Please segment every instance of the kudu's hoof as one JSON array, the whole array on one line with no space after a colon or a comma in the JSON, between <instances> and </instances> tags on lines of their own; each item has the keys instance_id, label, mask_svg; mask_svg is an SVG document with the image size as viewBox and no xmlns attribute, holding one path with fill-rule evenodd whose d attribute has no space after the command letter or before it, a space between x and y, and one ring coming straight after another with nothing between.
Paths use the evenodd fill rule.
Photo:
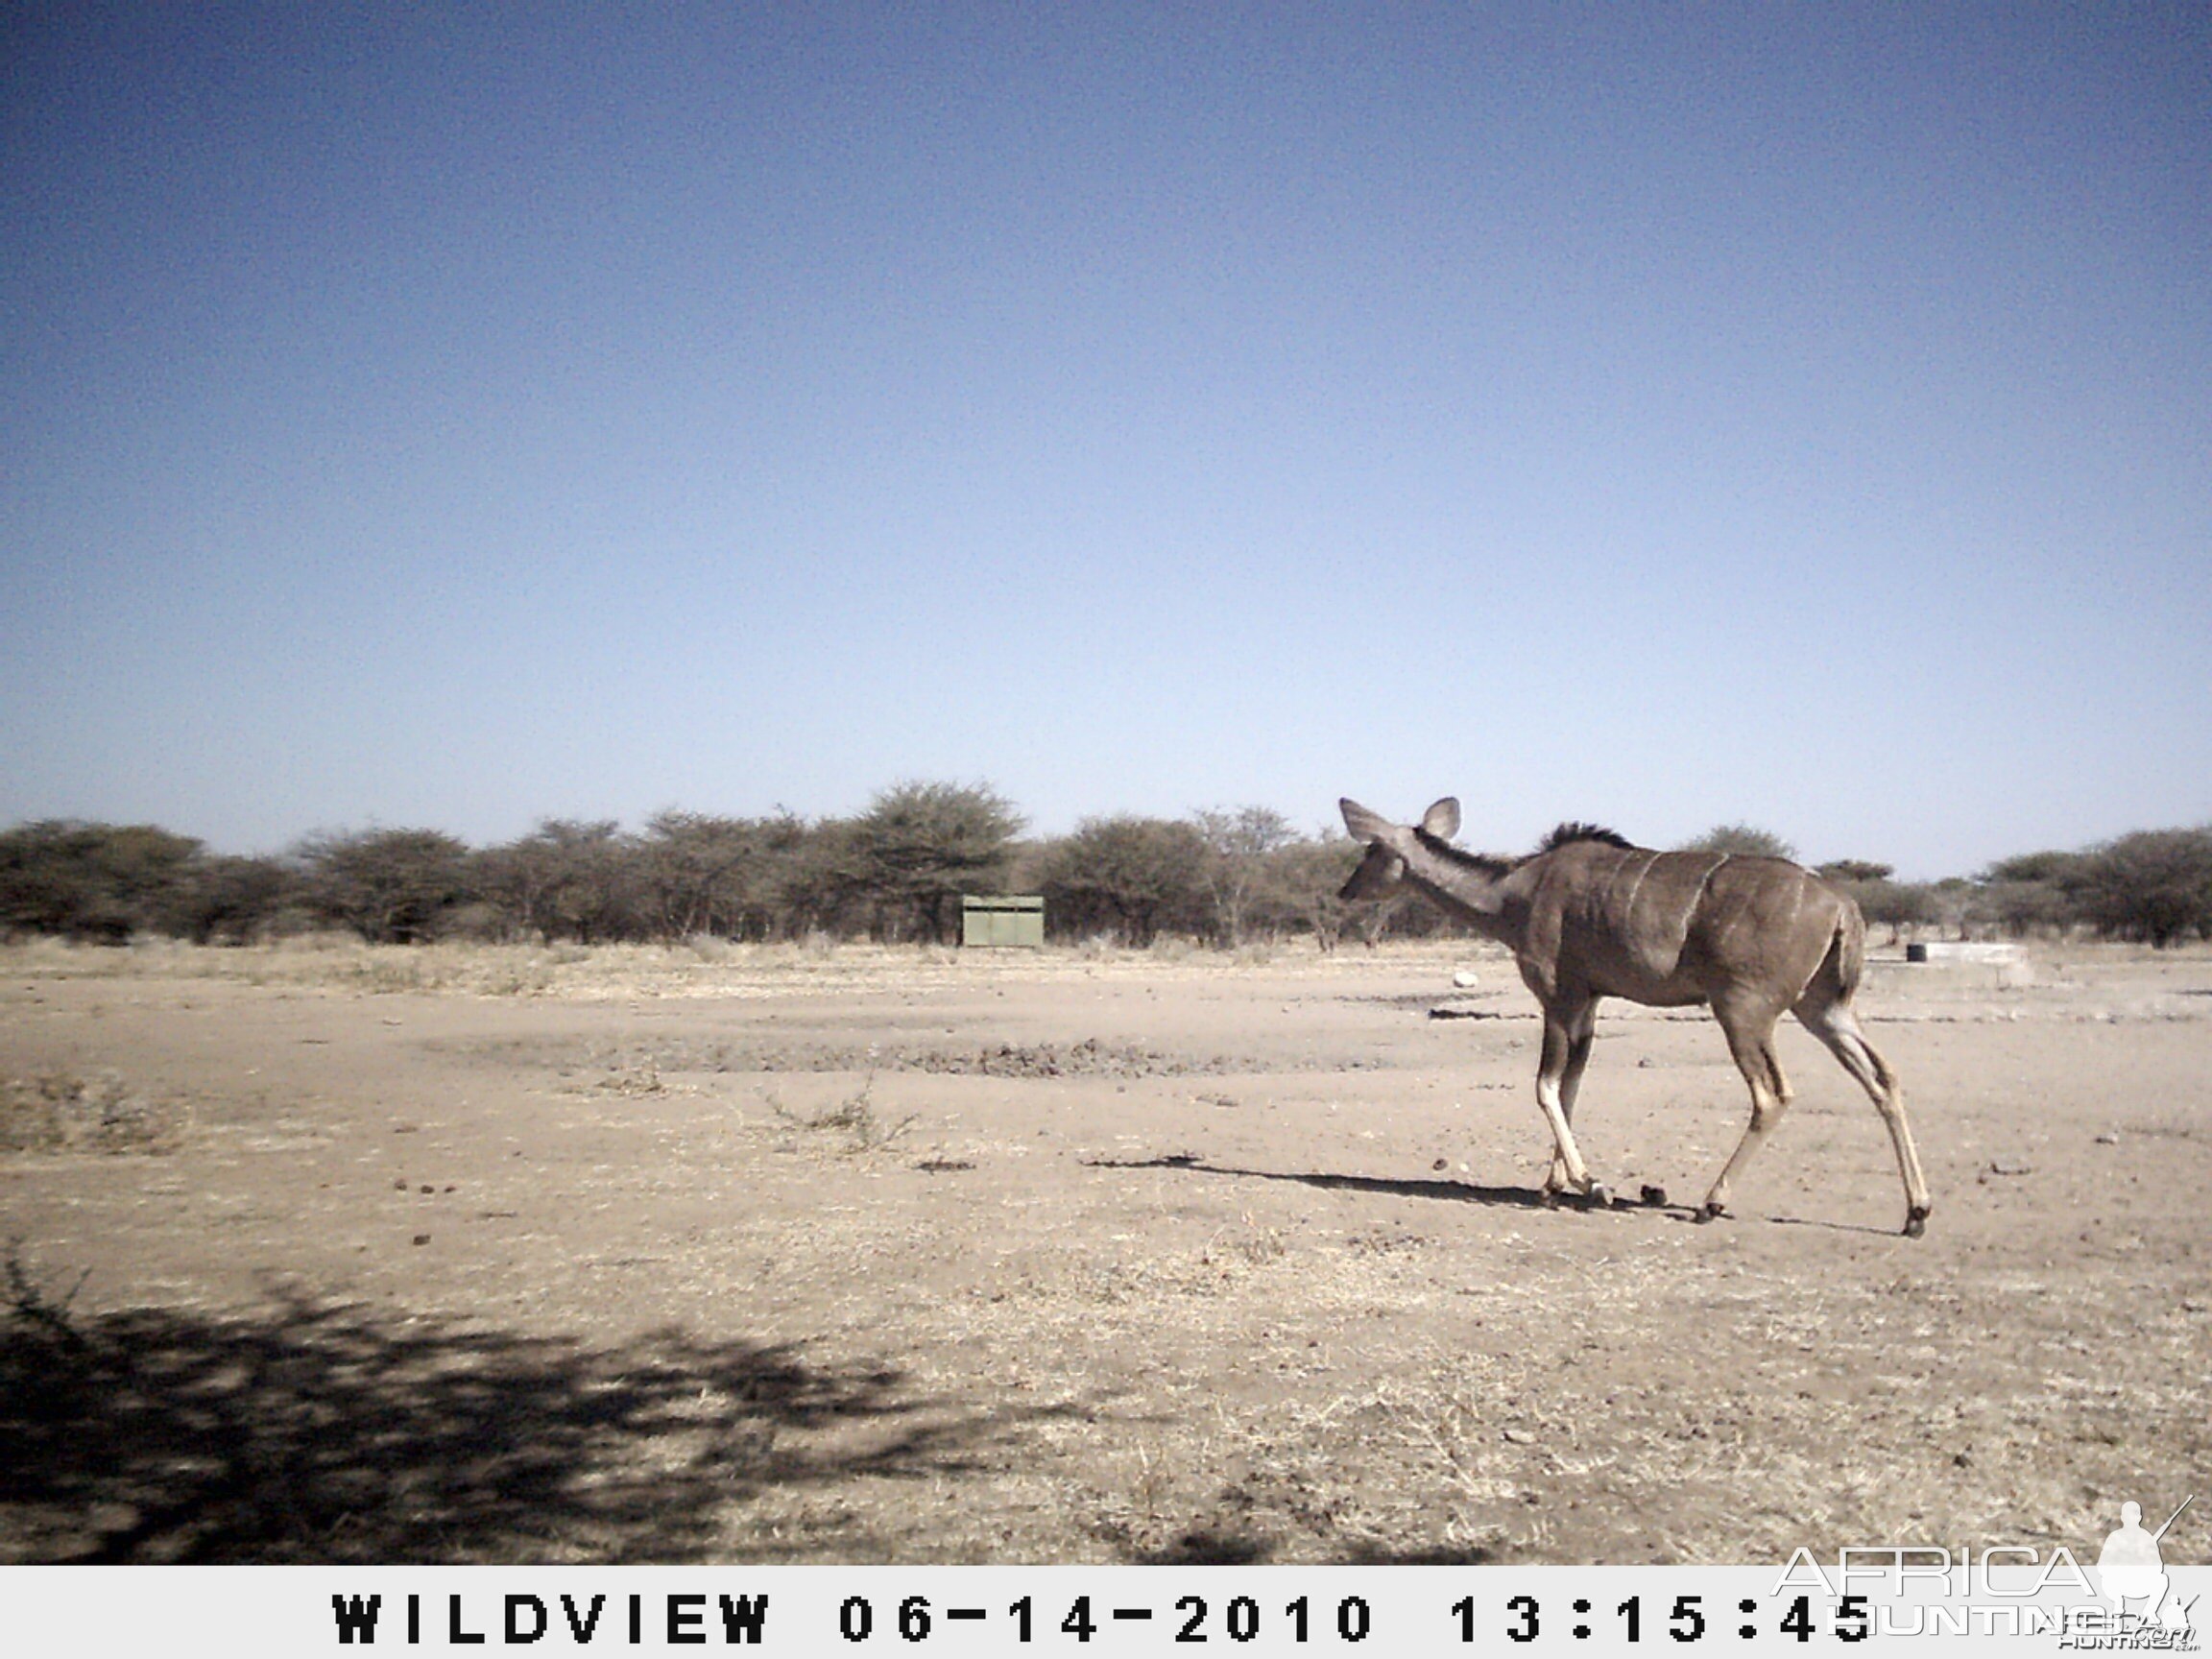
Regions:
<instances>
[{"instance_id":1,"label":"kudu's hoof","mask_svg":"<svg viewBox=\"0 0 2212 1659\"><path fill-rule=\"evenodd\" d=\"M1725 1213L1722 1206L1708 1202L1697 1213L1696 1219L1699 1224L1708 1223L1719 1217Z\"/></svg>"},{"instance_id":2,"label":"kudu's hoof","mask_svg":"<svg viewBox=\"0 0 2212 1659\"><path fill-rule=\"evenodd\" d=\"M1601 1183L1593 1183L1585 1194L1588 1207L1593 1210L1609 1210L1613 1205L1613 1197L1609 1188Z\"/></svg>"},{"instance_id":3,"label":"kudu's hoof","mask_svg":"<svg viewBox=\"0 0 2212 1659\"><path fill-rule=\"evenodd\" d=\"M1925 1207L1914 1207L1910 1211L1908 1220L1904 1228L1904 1236L1916 1238L1924 1235L1930 1210Z\"/></svg>"}]
</instances>

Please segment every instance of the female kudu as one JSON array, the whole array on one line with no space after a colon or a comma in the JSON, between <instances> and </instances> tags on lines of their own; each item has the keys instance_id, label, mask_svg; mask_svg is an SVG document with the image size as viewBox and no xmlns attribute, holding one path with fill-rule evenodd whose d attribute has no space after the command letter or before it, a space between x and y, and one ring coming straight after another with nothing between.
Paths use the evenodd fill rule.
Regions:
<instances>
[{"instance_id":1,"label":"female kudu","mask_svg":"<svg viewBox=\"0 0 2212 1659\"><path fill-rule=\"evenodd\" d=\"M1864 925L1856 903L1812 872L1782 858L1700 853L1661 853L1634 847L1609 830L1564 824L1530 857L1515 860L1469 854L1449 845L1460 823L1457 802L1448 798L1432 805L1418 826L1396 826L1348 799L1340 803L1347 829L1368 851L1341 894L1347 900L1373 898L1401 883L1510 950L1545 1015L1537 1097L1555 1142L1547 1193L1570 1187L1602 1204L1610 1195L1591 1175L1573 1138L1571 1120L1601 998L1612 995L1655 1007L1710 1004L1752 1095L1749 1126L1704 1200L1700 1220L1722 1214L1735 1178L1782 1116L1791 1094L1771 1042L1781 1014L1791 1011L1871 1096L1891 1136L1908 1199L1907 1236L1921 1236L1932 1203L1905 1116L1898 1077L1866 1040L1850 1007L1863 967Z\"/></svg>"}]
</instances>

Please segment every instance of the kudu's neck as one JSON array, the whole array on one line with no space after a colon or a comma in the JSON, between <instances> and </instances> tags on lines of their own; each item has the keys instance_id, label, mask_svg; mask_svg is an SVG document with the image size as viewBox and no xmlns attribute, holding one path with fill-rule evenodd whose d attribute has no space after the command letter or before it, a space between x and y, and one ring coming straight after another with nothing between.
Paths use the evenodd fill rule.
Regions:
<instances>
[{"instance_id":1,"label":"kudu's neck","mask_svg":"<svg viewBox=\"0 0 2212 1659\"><path fill-rule=\"evenodd\" d=\"M1413 846L1404 854L1404 880L1443 912L1463 921L1489 938L1517 949L1526 915L1526 905L1513 879L1518 867L1501 860L1462 854L1429 835L1416 832Z\"/></svg>"}]
</instances>

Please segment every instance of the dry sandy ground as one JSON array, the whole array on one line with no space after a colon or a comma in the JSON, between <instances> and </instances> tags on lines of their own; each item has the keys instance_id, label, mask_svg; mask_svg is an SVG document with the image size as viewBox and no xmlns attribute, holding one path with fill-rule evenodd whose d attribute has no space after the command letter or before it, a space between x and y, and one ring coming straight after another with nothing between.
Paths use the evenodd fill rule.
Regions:
<instances>
[{"instance_id":1,"label":"dry sandy ground","mask_svg":"<svg viewBox=\"0 0 2212 1659\"><path fill-rule=\"evenodd\" d=\"M1871 964L1860 1008L1903 1078L1936 1204L1925 1239L1900 1238L1905 1204L1887 1136L1846 1076L1793 1024L1781 1040L1799 1100L1716 1225L1690 1216L1743 1124L1744 1094L1708 1017L1608 1007L1578 1118L1586 1154L1618 1192L1663 1185L1673 1202L1597 1213L1537 1200L1549 1144L1531 1098L1537 1022L1506 961L1470 946L1258 956L706 949L696 951L77 950L43 945L0 951L0 1077L18 1150L0 1153L0 1238L13 1240L0 1362L0 1560L1779 1561L1796 1545L2095 1543L2127 1498L2162 1516L2212 1476L2212 955L2042 947L2026 985L1985 965ZM2168 1560L2206 1560L2203 1529L2168 1541Z\"/></svg>"}]
</instances>

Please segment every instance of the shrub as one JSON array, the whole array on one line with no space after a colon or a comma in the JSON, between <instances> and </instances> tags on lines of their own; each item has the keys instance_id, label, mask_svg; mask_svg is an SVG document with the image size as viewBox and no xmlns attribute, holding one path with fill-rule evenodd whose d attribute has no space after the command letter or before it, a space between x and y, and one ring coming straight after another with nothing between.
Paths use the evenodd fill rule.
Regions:
<instances>
[{"instance_id":1,"label":"shrub","mask_svg":"<svg viewBox=\"0 0 2212 1659\"><path fill-rule=\"evenodd\" d=\"M134 931L177 931L179 902L188 875L202 858L202 843L148 825L120 826L66 820L30 823L0 833L0 932L37 932L106 944L126 943Z\"/></svg>"},{"instance_id":2,"label":"shrub","mask_svg":"<svg viewBox=\"0 0 2212 1659\"><path fill-rule=\"evenodd\" d=\"M1773 832L1744 823L1719 826L1684 844L1680 850L1736 854L1744 854L1794 859L1797 853L1793 845Z\"/></svg>"},{"instance_id":3,"label":"shrub","mask_svg":"<svg viewBox=\"0 0 2212 1659\"><path fill-rule=\"evenodd\" d=\"M1209 851L1195 827L1187 822L1127 815L1083 819L1072 834L1051 842L1037 857L1033 874L1046 901L1046 919L1057 936L1082 938L1105 934L1135 948L1146 948L1163 933L1192 933L1204 926L1210 901L1201 871Z\"/></svg>"},{"instance_id":4,"label":"shrub","mask_svg":"<svg viewBox=\"0 0 2212 1659\"><path fill-rule=\"evenodd\" d=\"M2137 831L2091 851L2079 868L2079 898L2086 917L2105 935L2145 943L2162 949L2189 937L2212 938L2212 828Z\"/></svg>"},{"instance_id":5,"label":"shrub","mask_svg":"<svg viewBox=\"0 0 2212 1659\"><path fill-rule=\"evenodd\" d=\"M875 936L891 941L911 937L950 943L957 925L957 903L960 894L998 892L1011 858L1011 841L1023 822L1013 806L989 786L908 781L878 793L866 812L833 830L830 846L837 855L830 868L833 892L865 907Z\"/></svg>"},{"instance_id":6,"label":"shrub","mask_svg":"<svg viewBox=\"0 0 2212 1659\"><path fill-rule=\"evenodd\" d=\"M470 897L469 849L455 837L431 830L381 830L319 835L301 843L298 854L312 904L328 920L349 927L370 943L416 943L436 939L452 910Z\"/></svg>"}]
</instances>

